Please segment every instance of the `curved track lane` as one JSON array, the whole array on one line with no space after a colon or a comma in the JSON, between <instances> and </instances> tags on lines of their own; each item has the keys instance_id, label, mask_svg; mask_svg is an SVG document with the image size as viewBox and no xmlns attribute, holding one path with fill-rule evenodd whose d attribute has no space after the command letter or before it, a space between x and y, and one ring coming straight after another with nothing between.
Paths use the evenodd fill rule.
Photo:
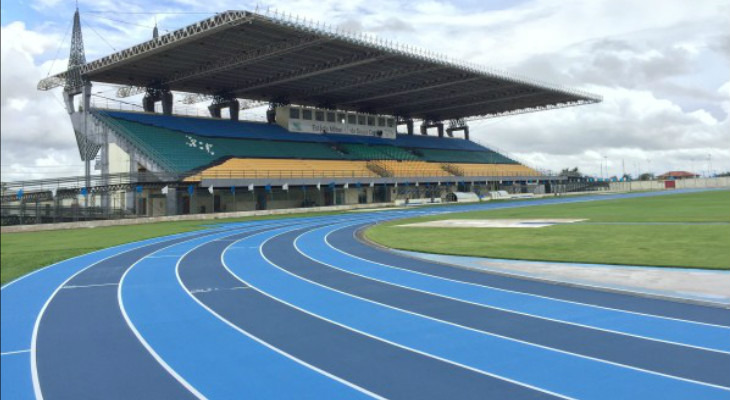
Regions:
<instances>
[{"instance_id":1,"label":"curved track lane","mask_svg":"<svg viewBox=\"0 0 730 400\"><path fill-rule=\"evenodd\" d=\"M230 224L203 231L120 246L62 262L2 287L2 396L10 398L279 398L585 398L730 399L730 310L535 281L462 269L410 258L362 243L356 235L361 228L382 220L448 212L654 195L637 194L628 196L605 196L394 211Z\"/></svg>"}]
</instances>

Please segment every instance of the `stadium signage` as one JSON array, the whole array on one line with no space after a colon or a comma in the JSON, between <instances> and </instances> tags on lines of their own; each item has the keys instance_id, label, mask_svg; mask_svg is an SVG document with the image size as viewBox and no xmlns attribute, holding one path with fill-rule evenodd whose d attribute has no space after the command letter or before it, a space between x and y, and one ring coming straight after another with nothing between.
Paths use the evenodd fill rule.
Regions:
<instances>
[{"instance_id":1,"label":"stadium signage","mask_svg":"<svg viewBox=\"0 0 730 400\"><path fill-rule=\"evenodd\" d=\"M276 122L281 126L292 132L323 134L327 133L372 136L394 139L396 135L395 121L393 117L370 114L357 113L322 109L291 106L277 107L276 114Z\"/></svg>"},{"instance_id":2,"label":"stadium signage","mask_svg":"<svg viewBox=\"0 0 730 400\"><path fill-rule=\"evenodd\" d=\"M213 145L211 143L207 143L190 135L186 135L187 142L186 143L187 147L196 148L200 150L205 152L210 155L215 155L215 152L211 149L213 149Z\"/></svg>"}]
</instances>

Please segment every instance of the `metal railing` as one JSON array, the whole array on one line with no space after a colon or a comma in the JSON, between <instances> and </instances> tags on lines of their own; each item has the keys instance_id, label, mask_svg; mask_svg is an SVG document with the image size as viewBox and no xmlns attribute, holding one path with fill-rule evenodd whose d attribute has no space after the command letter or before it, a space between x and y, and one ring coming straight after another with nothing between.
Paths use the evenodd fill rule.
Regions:
<instances>
[{"instance_id":1,"label":"metal railing","mask_svg":"<svg viewBox=\"0 0 730 400\"><path fill-rule=\"evenodd\" d=\"M131 211L118 208L106 207L82 207L78 205L68 206L63 206L35 203L12 205L3 205L1 209L0 218L0 225L4 226L28 224L36 224L70 222L131 218L140 217Z\"/></svg>"},{"instance_id":2,"label":"metal railing","mask_svg":"<svg viewBox=\"0 0 730 400\"><path fill-rule=\"evenodd\" d=\"M21 181L3 182L2 187L3 194L8 194L5 192L13 192L22 189L26 191L61 189L74 189L86 187L86 177L82 175L80 176L61 177L53 178ZM90 181L88 186L101 186L127 184L132 182L137 183L144 183L174 181L181 179L183 176L176 174L166 174L147 172L138 172L134 173L119 173L103 175L90 175Z\"/></svg>"}]
</instances>

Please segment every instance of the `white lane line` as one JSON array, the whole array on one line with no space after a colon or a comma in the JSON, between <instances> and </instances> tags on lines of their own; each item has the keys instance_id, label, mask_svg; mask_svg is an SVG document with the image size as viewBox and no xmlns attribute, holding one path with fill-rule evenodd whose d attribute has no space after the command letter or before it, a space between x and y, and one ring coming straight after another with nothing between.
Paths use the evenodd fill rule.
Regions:
<instances>
[{"instance_id":1,"label":"white lane line","mask_svg":"<svg viewBox=\"0 0 730 400\"><path fill-rule=\"evenodd\" d=\"M394 266L363 258L332 246L328 241L328 245L337 251L351 257L387 267L405 270L418 274L454 282L466 284L474 286L483 287L505 292L519 294L562 302L626 313L655 318L670 320L687 323L726 329L730 330L728 326L702 322L683 319L628 310L614 308L592 304L540 295L532 293L500 288L482 284L466 281L462 281L412 270L405 268ZM352 233L354 240L360 241L356 236L356 230ZM338 230L344 229L350 226L345 226ZM516 276L517 280L524 277ZM600 286L592 286L598 288L604 288ZM428 263L428 260L420 260ZM353 223L351 226L358 225ZM584 286L589 286L591 285L581 285Z\"/></svg>"},{"instance_id":2,"label":"white lane line","mask_svg":"<svg viewBox=\"0 0 730 400\"><path fill-rule=\"evenodd\" d=\"M28 353L32 350L28 349L25 349L21 350L11 351L0 353L0 357L1 356L13 355L18 354Z\"/></svg>"},{"instance_id":3,"label":"white lane line","mask_svg":"<svg viewBox=\"0 0 730 400\"><path fill-rule=\"evenodd\" d=\"M479 303L446 295L399 284L364 275L340 268L314 258L303 252L297 244L299 240L306 232L297 237L294 242L294 246L297 251L304 256L314 261L349 274L390 285L426 294L444 298L485 308L493 309L564 324L571 325L594 330L606 332L652 341L702 350L724 354L730 354L730 351L722 350L656 338L582 324L528 313L501 307ZM439 279L440 277L419 272L408 269L374 262L353 256L364 261L390 268L400 270ZM332 231L325 236L325 243L333 249L348 256L348 254L332 246L327 240ZM444 277L443 280L457 283L468 284L465 282L452 280ZM490 289L492 288L488 286L475 285Z\"/></svg>"},{"instance_id":4,"label":"white lane line","mask_svg":"<svg viewBox=\"0 0 730 400\"><path fill-rule=\"evenodd\" d=\"M135 247L116 253L92 263L73 274L58 286L45 302L38 315L34 324L31 341L31 371L33 387L36 400L42 400L43 396L39 381L37 365L37 339L40 323L47 308L51 302L64 286L74 278L90 268L113 257L146 247L174 240L188 236L195 236L195 232L189 235L186 234L172 235L169 240L165 239L142 245ZM212 235L220 231L214 231L209 234L197 236L196 238ZM142 241L137 243L144 243Z\"/></svg>"},{"instance_id":5,"label":"white lane line","mask_svg":"<svg viewBox=\"0 0 730 400\"><path fill-rule=\"evenodd\" d=\"M128 274L134 267L147 258L153 258L148 255L139 259L128 268L125 271L120 280L117 291L117 299L119 308L126 323L137 339L154 359L176 380L192 394L199 399L205 399L207 398L183 377L174 370L152 347L144 338L130 319L125 309L122 294L123 284ZM173 244L159 249L150 255L160 252L172 247L208 237L213 235L206 235L189 240ZM246 228L240 228L240 231L235 231L232 235L238 234L244 232ZM194 249L210 242L205 242L197 246L192 249ZM185 256L187 252L178 258L178 264L181 258Z\"/></svg>"},{"instance_id":6,"label":"white lane line","mask_svg":"<svg viewBox=\"0 0 730 400\"><path fill-rule=\"evenodd\" d=\"M564 399L575 400L573 398L546 390L535 386L485 371L479 369L415 349L388 340L365 332L332 320L304 309L255 287L245 280L237 276L227 265L224 260L224 256L228 249L227 247L221 254L221 261L225 267L232 276L258 292L279 302L314 317L343 328L378 341L412 352L447 363L483 375L491 377L554 396ZM281 268L266 258L262 251L263 247L272 237L264 241L259 247L259 254L268 263L277 268ZM286 271L281 269L285 272L300 279L304 279Z\"/></svg>"},{"instance_id":7,"label":"white lane line","mask_svg":"<svg viewBox=\"0 0 730 400\"><path fill-rule=\"evenodd\" d=\"M123 303L122 292L123 284L128 273L139 263L145 259L154 257L155 254L171 247L212 236L228 232L231 235L221 237L226 237L241 234L258 229L273 226L279 226L279 224L264 224L253 227L249 226L234 228L223 232L219 231L206 235L202 235L194 238L176 243L162 248L146 256L141 258L134 263L125 271L120 280L117 291L117 296L118 304L124 319L130 329L139 341L156 361L174 378L193 395L201 400L207 398L173 369L151 346L144 338L134 325L127 313ZM208 241L196 246L179 256L177 263L193 250L212 241Z\"/></svg>"},{"instance_id":8,"label":"white lane line","mask_svg":"<svg viewBox=\"0 0 730 400\"><path fill-rule=\"evenodd\" d=\"M238 287L226 288L206 288L194 289L190 291L190 292L194 294L203 293L208 293L212 292L225 291L240 290L249 289L249 287L239 286Z\"/></svg>"},{"instance_id":9,"label":"white lane line","mask_svg":"<svg viewBox=\"0 0 730 400\"><path fill-rule=\"evenodd\" d=\"M31 366L31 373L34 392L36 400L42 400L43 396L39 380L37 366L37 339L40 323L47 308L51 302L64 286L74 278L90 268L111 258L136 250L146 247L165 242L167 240L160 240L148 244L135 247L116 253L90 264L73 274L59 285L49 297L41 308L34 324L31 340L30 356ZM173 235L170 241L186 235Z\"/></svg>"},{"instance_id":10,"label":"white lane line","mask_svg":"<svg viewBox=\"0 0 730 400\"><path fill-rule=\"evenodd\" d=\"M173 240L177 238L195 234L197 232L185 232L183 233L175 234L161 238L141 239L143 240L134 241L103 249L83 254L66 259L43 267L33 271L5 284L1 288L2 290L35 274L65 262L107 250L134 244L141 244L145 246L155 244L167 240ZM152 241L151 243L145 244L141 243ZM127 251L124 251L117 254L121 254ZM99 261L105 260L103 259Z\"/></svg>"},{"instance_id":11,"label":"white lane line","mask_svg":"<svg viewBox=\"0 0 730 400\"><path fill-rule=\"evenodd\" d=\"M180 255L172 254L168 254L164 255L159 255L146 257L149 258L153 259L162 258L176 258L180 257Z\"/></svg>"},{"instance_id":12,"label":"white lane line","mask_svg":"<svg viewBox=\"0 0 730 400\"><path fill-rule=\"evenodd\" d=\"M263 253L263 244L262 244L260 253L270 264L292 276L304 281L308 282L326 289L368 302L410 314L453 326L491 336L527 345L594 361L665 377L720 389L730 391L730 388L713 384L697 381L691 379L679 377L624 364L601 359L551 347L513 338L490 332L488 332L433 317L372 300L339 290L310 280L295 274L279 266L268 259ZM317 261L306 255L304 256L314 261L336 269L341 269L331 265Z\"/></svg>"},{"instance_id":13,"label":"white lane line","mask_svg":"<svg viewBox=\"0 0 730 400\"><path fill-rule=\"evenodd\" d=\"M185 286L181 279L179 272L179 268L182 260L187 254L180 258L177 263L175 269L177 280L181 288L198 304L212 315L233 329L275 352L301 365L325 376L358 391L376 399L386 399L355 384L319 368L299 358L276 347L264 340L252 334L229 321L202 302ZM220 261L224 267L226 267L223 258L225 251L235 243L249 239L269 232L263 232L232 242L221 252ZM245 282L241 281L249 288L256 290ZM302 228L297 226L291 230ZM199 246L189 251L191 252L201 246Z\"/></svg>"},{"instance_id":14,"label":"white lane line","mask_svg":"<svg viewBox=\"0 0 730 400\"><path fill-rule=\"evenodd\" d=\"M79 285L67 285L62 287L62 289L71 289L88 288L105 287L112 286L116 286L119 284L117 283L101 283L103 284L99 284Z\"/></svg>"}]
</instances>

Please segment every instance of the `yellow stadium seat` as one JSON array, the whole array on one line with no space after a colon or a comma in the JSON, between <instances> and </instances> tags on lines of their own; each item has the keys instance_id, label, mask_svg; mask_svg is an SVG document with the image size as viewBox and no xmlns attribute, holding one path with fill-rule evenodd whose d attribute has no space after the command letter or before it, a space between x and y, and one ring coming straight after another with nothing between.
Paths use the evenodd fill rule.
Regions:
<instances>
[{"instance_id":1,"label":"yellow stadium seat","mask_svg":"<svg viewBox=\"0 0 730 400\"><path fill-rule=\"evenodd\" d=\"M516 164L482 164L460 163L447 164L452 168L461 172L463 176L537 176L541 174L537 171L524 165Z\"/></svg>"},{"instance_id":2,"label":"yellow stadium seat","mask_svg":"<svg viewBox=\"0 0 730 400\"><path fill-rule=\"evenodd\" d=\"M326 160L276 159L252 159L232 158L218 165L206 169L188 177L185 181L198 181L202 179L257 179L272 178L276 179L295 178L336 178L359 177L377 177L379 176L368 169L366 161Z\"/></svg>"},{"instance_id":3,"label":"yellow stadium seat","mask_svg":"<svg viewBox=\"0 0 730 400\"><path fill-rule=\"evenodd\" d=\"M452 175L444 170L439 163L432 163L421 161L378 161L374 163L383 168L389 172L391 176L398 177L423 177L446 176Z\"/></svg>"}]
</instances>

